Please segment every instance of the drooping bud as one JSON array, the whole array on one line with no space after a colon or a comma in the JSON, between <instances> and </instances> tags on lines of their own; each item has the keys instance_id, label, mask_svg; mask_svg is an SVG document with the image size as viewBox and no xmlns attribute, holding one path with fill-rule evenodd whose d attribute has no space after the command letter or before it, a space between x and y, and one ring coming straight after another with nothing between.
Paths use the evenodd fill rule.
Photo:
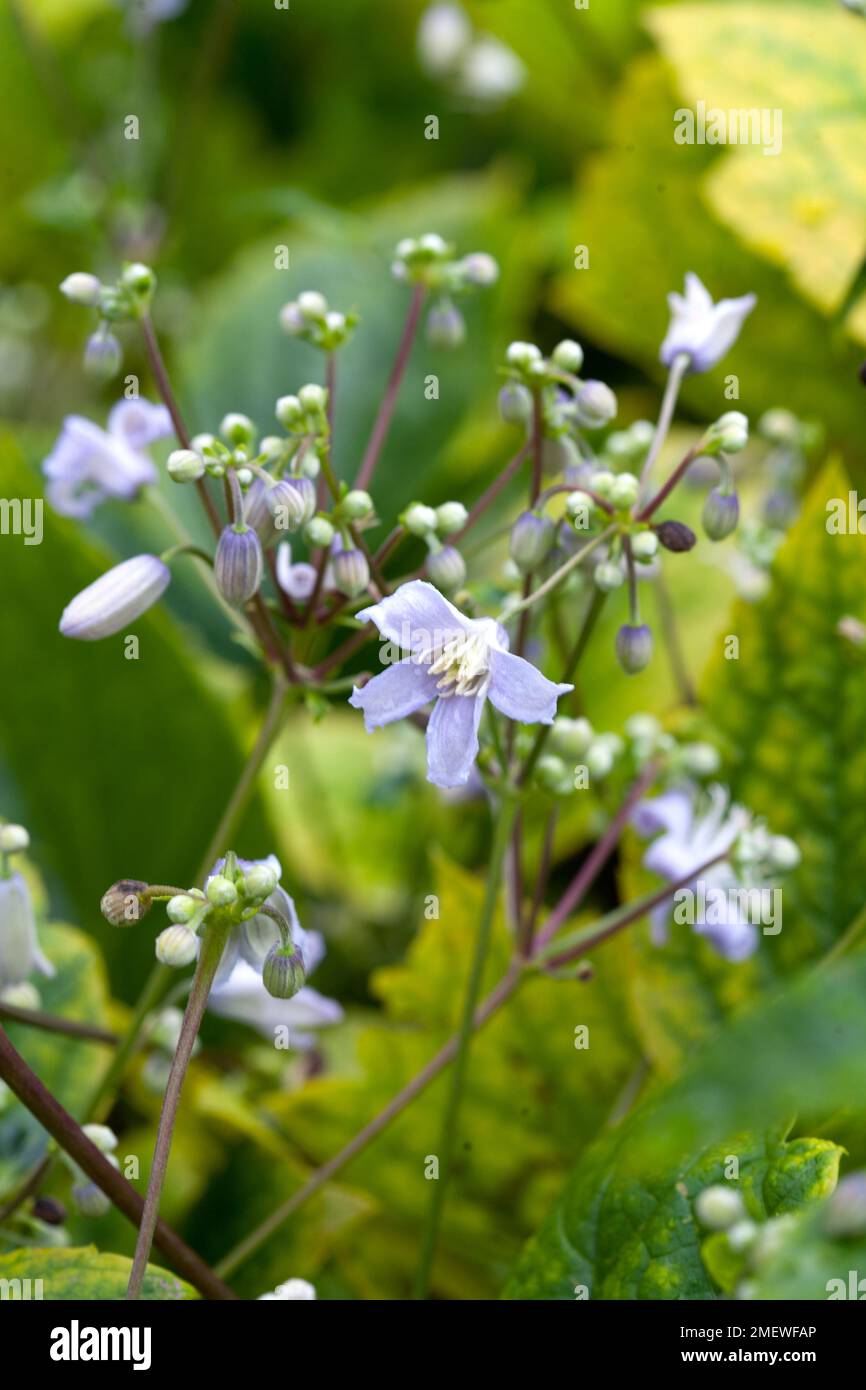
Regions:
<instances>
[{"instance_id":1,"label":"drooping bud","mask_svg":"<svg viewBox=\"0 0 866 1390\"><path fill-rule=\"evenodd\" d=\"M145 882L134 880L120 880L111 886L102 897L100 904L101 914L114 926L129 926L144 917L150 910L152 903L148 898L141 898L141 894L148 886Z\"/></svg>"},{"instance_id":2,"label":"drooping bud","mask_svg":"<svg viewBox=\"0 0 866 1390\"><path fill-rule=\"evenodd\" d=\"M348 597L355 597L366 591L370 578L369 567L365 554L360 550L352 548L338 551L332 556L331 561L335 585L338 590Z\"/></svg>"},{"instance_id":3,"label":"drooping bud","mask_svg":"<svg viewBox=\"0 0 866 1390\"><path fill-rule=\"evenodd\" d=\"M500 415L503 421L510 424L526 423L531 418L533 411L533 404L532 395L527 387L518 382L507 382L500 390L498 396L498 407Z\"/></svg>"},{"instance_id":4,"label":"drooping bud","mask_svg":"<svg viewBox=\"0 0 866 1390\"><path fill-rule=\"evenodd\" d=\"M746 1217L746 1209L741 1193L734 1188L716 1183L700 1192L695 1201L695 1213L703 1227L712 1230L724 1230Z\"/></svg>"},{"instance_id":5,"label":"drooping bud","mask_svg":"<svg viewBox=\"0 0 866 1390\"><path fill-rule=\"evenodd\" d=\"M623 670L629 674L638 673L648 665L652 657L653 643L651 629L646 625L626 625L619 627L615 643L617 657Z\"/></svg>"},{"instance_id":6,"label":"drooping bud","mask_svg":"<svg viewBox=\"0 0 866 1390\"><path fill-rule=\"evenodd\" d=\"M182 968L188 965L196 958L198 951L198 939L195 933L181 923L166 928L156 937L155 947L156 957L162 964L174 968Z\"/></svg>"},{"instance_id":7,"label":"drooping bud","mask_svg":"<svg viewBox=\"0 0 866 1390\"><path fill-rule=\"evenodd\" d=\"M425 565L426 573L436 586L446 592L452 592L460 588L466 580L466 566L462 555L454 546L446 545L428 555Z\"/></svg>"},{"instance_id":8,"label":"drooping bud","mask_svg":"<svg viewBox=\"0 0 866 1390\"><path fill-rule=\"evenodd\" d=\"M260 587L263 571L263 555L260 541L254 530L242 524L226 526L221 534L216 553L214 571L218 587L225 600L234 606L241 607L253 597Z\"/></svg>"},{"instance_id":9,"label":"drooping bud","mask_svg":"<svg viewBox=\"0 0 866 1390\"><path fill-rule=\"evenodd\" d=\"M116 376L121 367L123 358L121 344L113 333L103 325L89 337L85 347L83 363L85 373L97 380L106 381Z\"/></svg>"},{"instance_id":10,"label":"drooping bud","mask_svg":"<svg viewBox=\"0 0 866 1390\"><path fill-rule=\"evenodd\" d=\"M604 383L597 380L591 380L584 383L575 398L578 422L587 429L602 429L616 416L618 407L615 393Z\"/></svg>"},{"instance_id":11,"label":"drooping bud","mask_svg":"<svg viewBox=\"0 0 866 1390\"><path fill-rule=\"evenodd\" d=\"M575 340L565 339L556 345L550 358L556 366L565 372L575 375L580 372L584 359L583 348Z\"/></svg>"},{"instance_id":12,"label":"drooping bud","mask_svg":"<svg viewBox=\"0 0 866 1390\"><path fill-rule=\"evenodd\" d=\"M279 999L291 999L304 985L306 976L303 959L297 947L290 943L286 946L276 945L269 951L263 966L262 977L265 988L270 995Z\"/></svg>"},{"instance_id":13,"label":"drooping bud","mask_svg":"<svg viewBox=\"0 0 866 1390\"><path fill-rule=\"evenodd\" d=\"M169 584L171 576L168 567L157 557L146 554L134 557L114 567L79 593L64 610L58 627L62 635L73 639L92 641L114 635L140 616L158 600Z\"/></svg>"},{"instance_id":14,"label":"drooping bud","mask_svg":"<svg viewBox=\"0 0 866 1390\"><path fill-rule=\"evenodd\" d=\"M426 339L431 346L447 350L457 348L464 342L466 335L465 319L459 310L449 299L443 299L431 307L427 317L425 332Z\"/></svg>"},{"instance_id":15,"label":"drooping bud","mask_svg":"<svg viewBox=\"0 0 866 1390\"><path fill-rule=\"evenodd\" d=\"M715 487L707 496L702 513L702 524L705 533L710 540L716 542L723 540L735 530L739 520L739 502L736 492L725 492Z\"/></svg>"},{"instance_id":16,"label":"drooping bud","mask_svg":"<svg viewBox=\"0 0 866 1390\"><path fill-rule=\"evenodd\" d=\"M695 533L686 524L673 520L666 520L654 526L654 531L663 547L673 553L683 553L692 549L696 543Z\"/></svg>"},{"instance_id":17,"label":"drooping bud","mask_svg":"<svg viewBox=\"0 0 866 1390\"><path fill-rule=\"evenodd\" d=\"M60 285L60 292L71 302L82 307L94 307L98 305L102 287L100 280L94 275L84 272L74 272L66 277Z\"/></svg>"},{"instance_id":18,"label":"drooping bud","mask_svg":"<svg viewBox=\"0 0 866 1390\"><path fill-rule=\"evenodd\" d=\"M511 557L522 573L530 573L542 563L550 552L555 536L555 526L549 517L534 511L525 511L517 518L511 530L509 546Z\"/></svg>"}]
</instances>

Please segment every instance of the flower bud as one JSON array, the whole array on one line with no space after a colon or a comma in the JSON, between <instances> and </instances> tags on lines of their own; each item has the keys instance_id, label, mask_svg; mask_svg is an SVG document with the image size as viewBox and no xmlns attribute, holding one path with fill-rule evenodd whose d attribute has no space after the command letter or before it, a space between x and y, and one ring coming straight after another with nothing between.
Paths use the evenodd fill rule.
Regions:
<instances>
[{"instance_id":1,"label":"flower bud","mask_svg":"<svg viewBox=\"0 0 866 1390\"><path fill-rule=\"evenodd\" d=\"M307 522L315 510L316 500L315 489L309 479L303 478L295 479L283 478L270 487L266 485L265 498L266 505L276 532L294 531Z\"/></svg>"},{"instance_id":2,"label":"flower bud","mask_svg":"<svg viewBox=\"0 0 866 1390\"><path fill-rule=\"evenodd\" d=\"M532 395L527 387L517 382L507 382L500 390L498 396L498 407L500 415L503 421L510 424L516 424L528 422L533 412L533 402Z\"/></svg>"},{"instance_id":3,"label":"flower bud","mask_svg":"<svg viewBox=\"0 0 866 1390\"><path fill-rule=\"evenodd\" d=\"M554 754L545 754L538 759L535 769L535 779L538 785L552 794L561 795L571 791L573 786L572 778L568 768L562 759Z\"/></svg>"},{"instance_id":4,"label":"flower bud","mask_svg":"<svg viewBox=\"0 0 866 1390\"><path fill-rule=\"evenodd\" d=\"M462 555L454 546L446 545L428 555L425 565L427 575L436 586L446 592L453 592L462 586L466 578L466 566Z\"/></svg>"},{"instance_id":5,"label":"flower bud","mask_svg":"<svg viewBox=\"0 0 866 1390\"><path fill-rule=\"evenodd\" d=\"M427 317L425 332L427 341L431 346L442 349L454 349L460 346L465 339L466 333L465 321L459 309L449 300L443 299L431 307Z\"/></svg>"},{"instance_id":6,"label":"flower bud","mask_svg":"<svg viewBox=\"0 0 866 1390\"><path fill-rule=\"evenodd\" d=\"M100 904L100 912L114 926L127 926L139 920L148 913L153 903L147 898L143 899L139 896L148 886L145 882L134 880L120 880L111 886L102 897Z\"/></svg>"},{"instance_id":7,"label":"flower bud","mask_svg":"<svg viewBox=\"0 0 866 1390\"><path fill-rule=\"evenodd\" d=\"M11 854L26 850L30 844L30 837L25 827L12 823L0 824L0 854Z\"/></svg>"},{"instance_id":8,"label":"flower bud","mask_svg":"<svg viewBox=\"0 0 866 1390\"><path fill-rule=\"evenodd\" d=\"M591 778L600 780L609 775L613 768L615 759L615 748L601 737L593 741L583 756L584 761Z\"/></svg>"},{"instance_id":9,"label":"flower bud","mask_svg":"<svg viewBox=\"0 0 866 1390\"><path fill-rule=\"evenodd\" d=\"M205 894L209 902L216 906L222 907L230 905L236 901L238 894L234 882L221 874L215 874L208 878L205 887Z\"/></svg>"},{"instance_id":10,"label":"flower bud","mask_svg":"<svg viewBox=\"0 0 866 1390\"><path fill-rule=\"evenodd\" d=\"M328 307L326 298L319 292L314 290L307 290L300 293L297 300L298 307L304 317L313 319L322 318L326 315Z\"/></svg>"},{"instance_id":11,"label":"flower bud","mask_svg":"<svg viewBox=\"0 0 866 1390\"><path fill-rule=\"evenodd\" d=\"M649 563L656 555L659 548L659 541L657 535L652 531L640 531L631 538L631 548L634 559L640 563Z\"/></svg>"},{"instance_id":12,"label":"flower bud","mask_svg":"<svg viewBox=\"0 0 866 1390\"><path fill-rule=\"evenodd\" d=\"M263 966L262 979L266 990L272 996L279 999L290 999L303 988L306 976L302 956L293 943L286 946L276 945L270 949Z\"/></svg>"},{"instance_id":13,"label":"flower bud","mask_svg":"<svg viewBox=\"0 0 866 1390\"><path fill-rule=\"evenodd\" d=\"M774 408L765 412L760 418L757 425L758 431L767 441L776 445L792 447L799 443L801 434L801 425L796 416L788 410L783 408Z\"/></svg>"},{"instance_id":14,"label":"flower bud","mask_svg":"<svg viewBox=\"0 0 866 1390\"><path fill-rule=\"evenodd\" d=\"M231 412L225 415L219 426L219 434L230 444L234 446L241 446L251 444L255 437L256 432L254 424L246 415L235 412Z\"/></svg>"},{"instance_id":15,"label":"flower bud","mask_svg":"<svg viewBox=\"0 0 866 1390\"><path fill-rule=\"evenodd\" d=\"M151 267L139 262L124 265L120 280L121 285L139 298L148 298L152 296L156 288L156 276Z\"/></svg>"},{"instance_id":16,"label":"flower bud","mask_svg":"<svg viewBox=\"0 0 866 1390\"><path fill-rule=\"evenodd\" d=\"M175 924L188 924L202 909L203 905L202 900L187 894L177 894L166 903L166 913L170 921Z\"/></svg>"},{"instance_id":17,"label":"flower bud","mask_svg":"<svg viewBox=\"0 0 866 1390\"><path fill-rule=\"evenodd\" d=\"M188 965L196 958L198 951L198 939L195 933L181 923L166 928L156 937L155 948L156 958L160 963L173 968L182 968Z\"/></svg>"},{"instance_id":18,"label":"flower bud","mask_svg":"<svg viewBox=\"0 0 866 1390\"><path fill-rule=\"evenodd\" d=\"M508 364L524 371L528 370L532 364L542 363L543 359L540 349L534 344L521 341L513 341L506 350L506 360Z\"/></svg>"},{"instance_id":19,"label":"flower bud","mask_svg":"<svg viewBox=\"0 0 866 1390\"><path fill-rule=\"evenodd\" d=\"M417 502L409 505L403 515L402 520L403 525L411 534L422 537L437 529L437 513L433 508Z\"/></svg>"},{"instance_id":20,"label":"flower bud","mask_svg":"<svg viewBox=\"0 0 866 1390\"><path fill-rule=\"evenodd\" d=\"M11 1007L30 1010L38 1010L41 1006L41 996L36 986L29 981L24 980L14 984L7 984L0 987L0 1002Z\"/></svg>"},{"instance_id":21,"label":"flower bud","mask_svg":"<svg viewBox=\"0 0 866 1390\"><path fill-rule=\"evenodd\" d=\"M590 475L589 484L594 492L605 500L609 500L609 493L615 482L617 475L608 469L594 470Z\"/></svg>"},{"instance_id":22,"label":"flower bud","mask_svg":"<svg viewBox=\"0 0 866 1390\"><path fill-rule=\"evenodd\" d=\"M106 381L117 375L122 364L122 348L116 336L104 327L100 327L95 333L90 336L85 347L83 363L84 369L87 374L97 380Z\"/></svg>"},{"instance_id":23,"label":"flower bud","mask_svg":"<svg viewBox=\"0 0 866 1390\"><path fill-rule=\"evenodd\" d=\"M685 524L674 520L667 520L656 525L653 529L659 541L664 548L673 553L681 553L689 551L696 544L696 537L693 531Z\"/></svg>"},{"instance_id":24,"label":"flower bud","mask_svg":"<svg viewBox=\"0 0 866 1390\"><path fill-rule=\"evenodd\" d=\"M824 1207L821 1224L825 1232L835 1238L856 1237L866 1235L866 1173L861 1171L848 1174L841 1180Z\"/></svg>"},{"instance_id":25,"label":"flower bud","mask_svg":"<svg viewBox=\"0 0 866 1390\"><path fill-rule=\"evenodd\" d=\"M332 556L331 564L336 588L347 597L356 597L365 591L369 583L370 576L368 562L363 552L358 549L351 548L338 551Z\"/></svg>"},{"instance_id":26,"label":"flower bud","mask_svg":"<svg viewBox=\"0 0 866 1390\"><path fill-rule=\"evenodd\" d=\"M787 836L775 835L770 838L768 857L771 868L778 871L790 871L796 868L801 861L801 853L796 843Z\"/></svg>"},{"instance_id":27,"label":"flower bud","mask_svg":"<svg viewBox=\"0 0 866 1390\"><path fill-rule=\"evenodd\" d=\"M551 358L554 364L563 371L572 374L578 374L584 362L583 348L575 341L570 339L564 339L554 348Z\"/></svg>"},{"instance_id":28,"label":"flower bud","mask_svg":"<svg viewBox=\"0 0 866 1390\"><path fill-rule=\"evenodd\" d=\"M333 541L335 533L333 525L324 517L313 517L304 530L304 538L310 546L318 548L328 548Z\"/></svg>"},{"instance_id":29,"label":"flower bud","mask_svg":"<svg viewBox=\"0 0 866 1390\"><path fill-rule=\"evenodd\" d=\"M616 416L618 407L615 394L605 383L595 380L589 380L581 387L576 396L575 401L578 422L584 427L592 430L603 428Z\"/></svg>"},{"instance_id":30,"label":"flower bud","mask_svg":"<svg viewBox=\"0 0 866 1390\"><path fill-rule=\"evenodd\" d=\"M577 490L567 495L565 507L567 515L577 530L587 530L596 507L596 503L590 494L581 490Z\"/></svg>"},{"instance_id":31,"label":"flower bud","mask_svg":"<svg viewBox=\"0 0 866 1390\"><path fill-rule=\"evenodd\" d=\"M616 509L625 509L633 507L638 498L639 484L637 477L629 472L624 472L615 476L607 495L609 501Z\"/></svg>"},{"instance_id":32,"label":"flower bud","mask_svg":"<svg viewBox=\"0 0 866 1390\"><path fill-rule=\"evenodd\" d=\"M341 500L339 506L341 515L351 520L359 520L370 516L374 509L372 500L368 492L358 489L352 489Z\"/></svg>"},{"instance_id":33,"label":"flower bud","mask_svg":"<svg viewBox=\"0 0 866 1390\"><path fill-rule=\"evenodd\" d=\"M327 391L321 386L314 383L303 385L298 394L298 399L304 411L310 414L323 413L327 404Z\"/></svg>"},{"instance_id":34,"label":"flower bud","mask_svg":"<svg viewBox=\"0 0 866 1390\"><path fill-rule=\"evenodd\" d=\"M548 516L532 511L525 511L517 519L511 529L509 547L511 557L522 573L529 573L538 567L546 558L552 547L555 536L555 526Z\"/></svg>"},{"instance_id":35,"label":"flower bud","mask_svg":"<svg viewBox=\"0 0 866 1390\"><path fill-rule=\"evenodd\" d=\"M260 541L255 531L244 525L225 526L218 543L214 566L215 577L219 590L229 604L240 607L251 599L260 587L263 571L263 556Z\"/></svg>"},{"instance_id":36,"label":"flower bud","mask_svg":"<svg viewBox=\"0 0 866 1390\"><path fill-rule=\"evenodd\" d=\"M554 721L550 736L550 743L554 750L566 757L577 758L585 754L593 739L593 730L589 721L584 717L574 718L563 716L557 716Z\"/></svg>"},{"instance_id":37,"label":"flower bud","mask_svg":"<svg viewBox=\"0 0 866 1390\"><path fill-rule=\"evenodd\" d=\"M617 657L624 671L630 674L638 673L648 665L652 657L653 643L651 630L646 624L640 625L622 625L618 631L615 643Z\"/></svg>"},{"instance_id":38,"label":"flower bud","mask_svg":"<svg viewBox=\"0 0 866 1390\"><path fill-rule=\"evenodd\" d=\"M486 252L468 253L460 262L458 268L463 280L468 284L482 288L492 286L499 278L499 266L495 259Z\"/></svg>"},{"instance_id":39,"label":"flower bud","mask_svg":"<svg viewBox=\"0 0 866 1390\"><path fill-rule=\"evenodd\" d=\"M542 466L545 473L549 475L563 473L580 465L581 458L578 448L574 440L566 434L545 437L542 442Z\"/></svg>"},{"instance_id":40,"label":"flower bud","mask_svg":"<svg viewBox=\"0 0 866 1390\"><path fill-rule=\"evenodd\" d=\"M169 584L171 576L168 567L157 557L145 554L134 557L114 567L80 592L64 609L59 626L62 635L79 640L97 640L116 634L156 603Z\"/></svg>"},{"instance_id":41,"label":"flower bud","mask_svg":"<svg viewBox=\"0 0 866 1390\"><path fill-rule=\"evenodd\" d=\"M304 332L307 326L305 317L296 301L290 301L284 305L280 311L279 320L282 329L291 336L298 336Z\"/></svg>"},{"instance_id":42,"label":"flower bud","mask_svg":"<svg viewBox=\"0 0 866 1390\"><path fill-rule=\"evenodd\" d=\"M99 1218L105 1215L111 1208L111 1201L92 1180L84 1178L72 1185L71 1192L72 1199L77 1209L84 1215L90 1218Z\"/></svg>"},{"instance_id":43,"label":"flower bud","mask_svg":"<svg viewBox=\"0 0 866 1390\"><path fill-rule=\"evenodd\" d=\"M716 1184L701 1191L695 1200L695 1214L702 1225L709 1230L724 1230L746 1217L746 1209L741 1193L734 1188Z\"/></svg>"},{"instance_id":44,"label":"flower bud","mask_svg":"<svg viewBox=\"0 0 866 1390\"><path fill-rule=\"evenodd\" d=\"M108 1154L114 1151L118 1145L118 1137L108 1125L93 1123L89 1123L82 1126L82 1131L94 1146L103 1154Z\"/></svg>"},{"instance_id":45,"label":"flower bud","mask_svg":"<svg viewBox=\"0 0 866 1390\"><path fill-rule=\"evenodd\" d=\"M303 415L303 408L298 396L290 394L281 397L277 400L275 408L275 416L279 423L288 429L300 423Z\"/></svg>"},{"instance_id":46,"label":"flower bud","mask_svg":"<svg viewBox=\"0 0 866 1390\"><path fill-rule=\"evenodd\" d=\"M200 455L191 450L185 449L180 449L172 452L169 456L167 463L167 470L173 481L180 483L194 482L203 477L205 470L204 462Z\"/></svg>"},{"instance_id":47,"label":"flower bud","mask_svg":"<svg viewBox=\"0 0 866 1390\"><path fill-rule=\"evenodd\" d=\"M441 235L433 233L427 233L418 238L417 249L429 256L440 258L446 256L449 250L448 244Z\"/></svg>"},{"instance_id":48,"label":"flower bud","mask_svg":"<svg viewBox=\"0 0 866 1390\"><path fill-rule=\"evenodd\" d=\"M702 515L703 530L710 540L717 542L723 540L735 530L739 519L739 501L735 492L726 493L717 488L709 492L705 502Z\"/></svg>"},{"instance_id":49,"label":"flower bud","mask_svg":"<svg viewBox=\"0 0 866 1390\"><path fill-rule=\"evenodd\" d=\"M267 863L257 863L252 865L245 871L241 885L241 889L245 897L252 899L265 899L276 889L279 880L277 872Z\"/></svg>"},{"instance_id":50,"label":"flower bud","mask_svg":"<svg viewBox=\"0 0 866 1390\"><path fill-rule=\"evenodd\" d=\"M622 585L625 579L625 572L618 563L611 561L604 561L595 568L594 575L594 581L597 587L603 592L611 592Z\"/></svg>"},{"instance_id":51,"label":"flower bud","mask_svg":"<svg viewBox=\"0 0 866 1390\"><path fill-rule=\"evenodd\" d=\"M441 535L450 536L463 528L468 518L468 512L465 506L459 501L449 501L437 507L436 512L437 523L436 528Z\"/></svg>"},{"instance_id":52,"label":"flower bud","mask_svg":"<svg viewBox=\"0 0 866 1390\"><path fill-rule=\"evenodd\" d=\"M94 307L98 305L102 287L100 280L94 275L83 272L74 272L66 277L60 285L60 292L71 302L82 307Z\"/></svg>"},{"instance_id":53,"label":"flower bud","mask_svg":"<svg viewBox=\"0 0 866 1390\"><path fill-rule=\"evenodd\" d=\"M702 442L705 453L711 456L720 452L730 453L742 451L748 443L748 419L742 412L732 411L724 414L709 427Z\"/></svg>"},{"instance_id":54,"label":"flower bud","mask_svg":"<svg viewBox=\"0 0 866 1390\"><path fill-rule=\"evenodd\" d=\"M693 777L708 776L712 775L718 771L721 761L718 751L710 744L703 742L697 742L683 745L679 751L679 760L684 770Z\"/></svg>"}]
</instances>

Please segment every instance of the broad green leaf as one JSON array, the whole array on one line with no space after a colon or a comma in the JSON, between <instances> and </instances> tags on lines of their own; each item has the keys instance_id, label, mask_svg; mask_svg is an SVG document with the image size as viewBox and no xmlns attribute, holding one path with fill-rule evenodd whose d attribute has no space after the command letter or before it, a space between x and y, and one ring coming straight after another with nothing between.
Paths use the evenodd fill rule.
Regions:
<instances>
[{"instance_id":1,"label":"broad green leaf","mask_svg":"<svg viewBox=\"0 0 866 1390\"><path fill-rule=\"evenodd\" d=\"M599 955L592 985L535 977L473 1038L455 1168L435 1276L436 1291L448 1297L489 1297L494 1293L526 1234L537 1226L580 1147L596 1134L639 1062L609 964ZM389 1101L429 1060L453 1031L459 1012L483 888L477 878L441 858L429 889L438 896L439 916L422 922L404 964L377 971L373 985L386 1006L384 1016L362 1028L350 1067L315 1079L295 1094L275 1093L263 1101L289 1140L318 1162L330 1156ZM430 1155L436 1155L447 1084L447 1071L346 1170L345 1179L381 1206L365 1225L362 1261L348 1237L339 1244L338 1264L359 1296L407 1296L417 1259L417 1232L431 1194L425 1170ZM502 920L497 921L485 988L491 988L507 967L511 942ZM575 1046L575 1029L587 1027L589 1047Z\"/></svg>"},{"instance_id":2,"label":"broad green leaf","mask_svg":"<svg viewBox=\"0 0 866 1390\"><path fill-rule=\"evenodd\" d=\"M736 3L679 5L650 12L649 26L676 71L678 86L692 108L700 101L709 110L778 113L780 148L772 155L759 143L730 144L707 175L707 193L713 209L748 244L772 262L785 267L804 296L828 314L839 309L866 254L866 170L859 155L866 137L866 111L862 99L866 80L866 25L837 5L827 6L818 19L813 6Z\"/></svg>"},{"instance_id":3,"label":"broad green leaf","mask_svg":"<svg viewBox=\"0 0 866 1390\"><path fill-rule=\"evenodd\" d=\"M0 645L10 656L9 678L0 684L0 758L13 779L22 818L32 834L34 860L46 875L57 911L63 889L80 925L102 945L118 994L134 999L142 976L151 968L157 914L128 929L111 928L98 913L101 894L118 878L133 877L156 882L188 884L241 771L242 753L225 696L211 681L212 665L197 653L193 636L181 633L162 605L130 625L139 642L138 660L125 659L124 634L96 643L71 641L58 635L59 617L68 599L116 561L85 542L79 525L56 518L45 506L43 543L26 547L21 535L3 537L4 589L14 599L0 604ZM41 489L8 436L0 442L0 496L33 498ZM260 809L255 801L236 845L240 852L255 857L271 850Z\"/></svg>"},{"instance_id":4,"label":"broad green leaf","mask_svg":"<svg viewBox=\"0 0 866 1390\"><path fill-rule=\"evenodd\" d=\"M794 403L797 412L823 420L832 436L843 438L859 451L862 433L862 403L853 385L861 357L816 310L791 293L786 273L755 257L709 215L701 194L702 179L719 155L717 147L675 145L673 137L673 113L679 103L662 60L649 55L634 61L611 108L609 146L584 164L573 205L569 243L590 248L590 270L564 268L553 284L551 303L573 323L576 336L587 335L599 345L661 376L657 353L668 323L667 291L681 290L685 271L697 271L716 299L755 290L759 300L733 349L713 371L689 378L683 392L684 407L713 418L731 405L724 398L725 377L735 374L739 382L739 408L752 416L769 407ZM656 413L659 400L648 398L643 413ZM673 6L669 12L674 23L683 7ZM727 7L719 4L713 12L723 14Z\"/></svg>"},{"instance_id":5,"label":"broad green leaf","mask_svg":"<svg viewBox=\"0 0 866 1390\"><path fill-rule=\"evenodd\" d=\"M0 1256L0 1285L6 1288L6 1280L11 1282L11 1292L3 1293L6 1298L40 1298L46 1301L121 1301L125 1296L131 1265L129 1258L99 1250L93 1245L74 1249L30 1248ZM140 1297L147 1301L173 1301L197 1299L198 1293L175 1275L150 1264L144 1278ZM30 1292L26 1293L13 1281L30 1281Z\"/></svg>"},{"instance_id":6,"label":"broad green leaf","mask_svg":"<svg viewBox=\"0 0 866 1390\"><path fill-rule=\"evenodd\" d=\"M109 1026L106 972L98 947L89 935L69 926L51 924L40 926L40 945L58 973L50 980L36 975L43 1010L60 1017L104 1027ZM79 1115L108 1060L108 1049L102 1045L61 1036L7 1021L5 1026L13 1043L43 1083L73 1115ZM0 1190L8 1191L44 1152L47 1139L45 1131L22 1105L15 1101L0 1113Z\"/></svg>"},{"instance_id":7,"label":"broad green leaf","mask_svg":"<svg viewBox=\"0 0 866 1390\"><path fill-rule=\"evenodd\" d=\"M673 1163L662 1164L637 1176L627 1159L636 1136L630 1122L600 1141L581 1161L557 1205L537 1235L529 1243L503 1295L509 1299L711 1299L716 1293L701 1258L702 1231L694 1213L694 1200L704 1188L726 1181L729 1159L735 1155L739 1165L736 1183L750 1216L758 1221L824 1196L835 1184L841 1150L827 1141L804 1139L790 1142L741 1135L713 1148L702 1148Z\"/></svg>"}]
</instances>

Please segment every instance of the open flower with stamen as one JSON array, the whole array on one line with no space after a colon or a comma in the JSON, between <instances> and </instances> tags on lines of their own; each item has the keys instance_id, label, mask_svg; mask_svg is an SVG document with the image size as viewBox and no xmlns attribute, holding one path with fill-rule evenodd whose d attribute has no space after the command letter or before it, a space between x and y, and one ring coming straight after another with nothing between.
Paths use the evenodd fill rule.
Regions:
<instances>
[{"instance_id":1,"label":"open flower with stamen","mask_svg":"<svg viewBox=\"0 0 866 1390\"><path fill-rule=\"evenodd\" d=\"M685 277L685 297L675 292L668 295L668 301L671 311L671 321L660 351L660 359L668 368L681 353L689 357L689 371L702 372L711 369L736 341L744 321L757 301L753 292L735 299L724 299L715 303L696 273L688 272Z\"/></svg>"},{"instance_id":2,"label":"open flower with stamen","mask_svg":"<svg viewBox=\"0 0 866 1390\"><path fill-rule=\"evenodd\" d=\"M558 698L574 687L549 681L531 663L510 652L507 631L492 618L469 619L430 584L416 579L356 616L372 622L389 641L410 654L371 679L363 688L354 688L349 704L363 711L368 732L406 717L435 699L427 730L428 780L441 787L461 786L468 781L479 749L478 728L486 699L507 718L524 723L553 723Z\"/></svg>"},{"instance_id":3,"label":"open flower with stamen","mask_svg":"<svg viewBox=\"0 0 866 1390\"><path fill-rule=\"evenodd\" d=\"M50 506L61 515L82 519L88 518L97 506L109 499L132 501L142 488L157 481L157 468L144 450L151 443L172 433L172 423L166 407L140 399L119 401L110 411L106 430L80 415L67 416L54 448L44 461L43 471L47 481L46 495Z\"/></svg>"}]
</instances>

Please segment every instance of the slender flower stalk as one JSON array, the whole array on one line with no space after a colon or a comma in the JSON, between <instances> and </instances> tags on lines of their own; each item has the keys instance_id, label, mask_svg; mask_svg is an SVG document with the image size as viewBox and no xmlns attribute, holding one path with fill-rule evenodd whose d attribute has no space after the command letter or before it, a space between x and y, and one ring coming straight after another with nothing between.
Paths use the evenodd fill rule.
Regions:
<instances>
[{"instance_id":1,"label":"slender flower stalk","mask_svg":"<svg viewBox=\"0 0 866 1390\"><path fill-rule=\"evenodd\" d=\"M158 1218L159 1204L170 1152L173 1130L183 1083L211 988L229 937L230 925L215 911L208 921L203 935L200 954L185 1012L180 1036L168 1076L147 1189L126 1296L127 1301L136 1300L140 1294Z\"/></svg>"},{"instance_id":2,"label":"slender flower stalk","mask_svg":"<svg viewBox=\"0 0 866 1390\"><path fill-rule=\"evenodd\" d=\"M411 353L419 322L426 291L422 282L414 285L403 331L386 389L354 486L360 489L367 488L372 480L380 455L389 431L400 388Z\"/></svg>"},{"instance_id":3,"label":"slender flower stalk","mask_svg":"<svg viewBox=\"0 0 866 1390\"><path fill-rule=\"evenodd\" d=\"M671 363L658 419L640 476L641 489L646 483L668 435L682 382L689 365L689 357L687 353L681 352L675 355Z\"/></svg>"},{"instance_id":4,"label":"slender flower stalk","mask_svg":"<svg viewBox=\"0 0 866 1390\"><path fill-rule=\"evenodd\" d=\"M510 607L507 614L509 618L523 611L555 589L594 549L612 536L617 527L611 525L575 553L539 587L516 604Z\"/></svg>"}]
</instances>

